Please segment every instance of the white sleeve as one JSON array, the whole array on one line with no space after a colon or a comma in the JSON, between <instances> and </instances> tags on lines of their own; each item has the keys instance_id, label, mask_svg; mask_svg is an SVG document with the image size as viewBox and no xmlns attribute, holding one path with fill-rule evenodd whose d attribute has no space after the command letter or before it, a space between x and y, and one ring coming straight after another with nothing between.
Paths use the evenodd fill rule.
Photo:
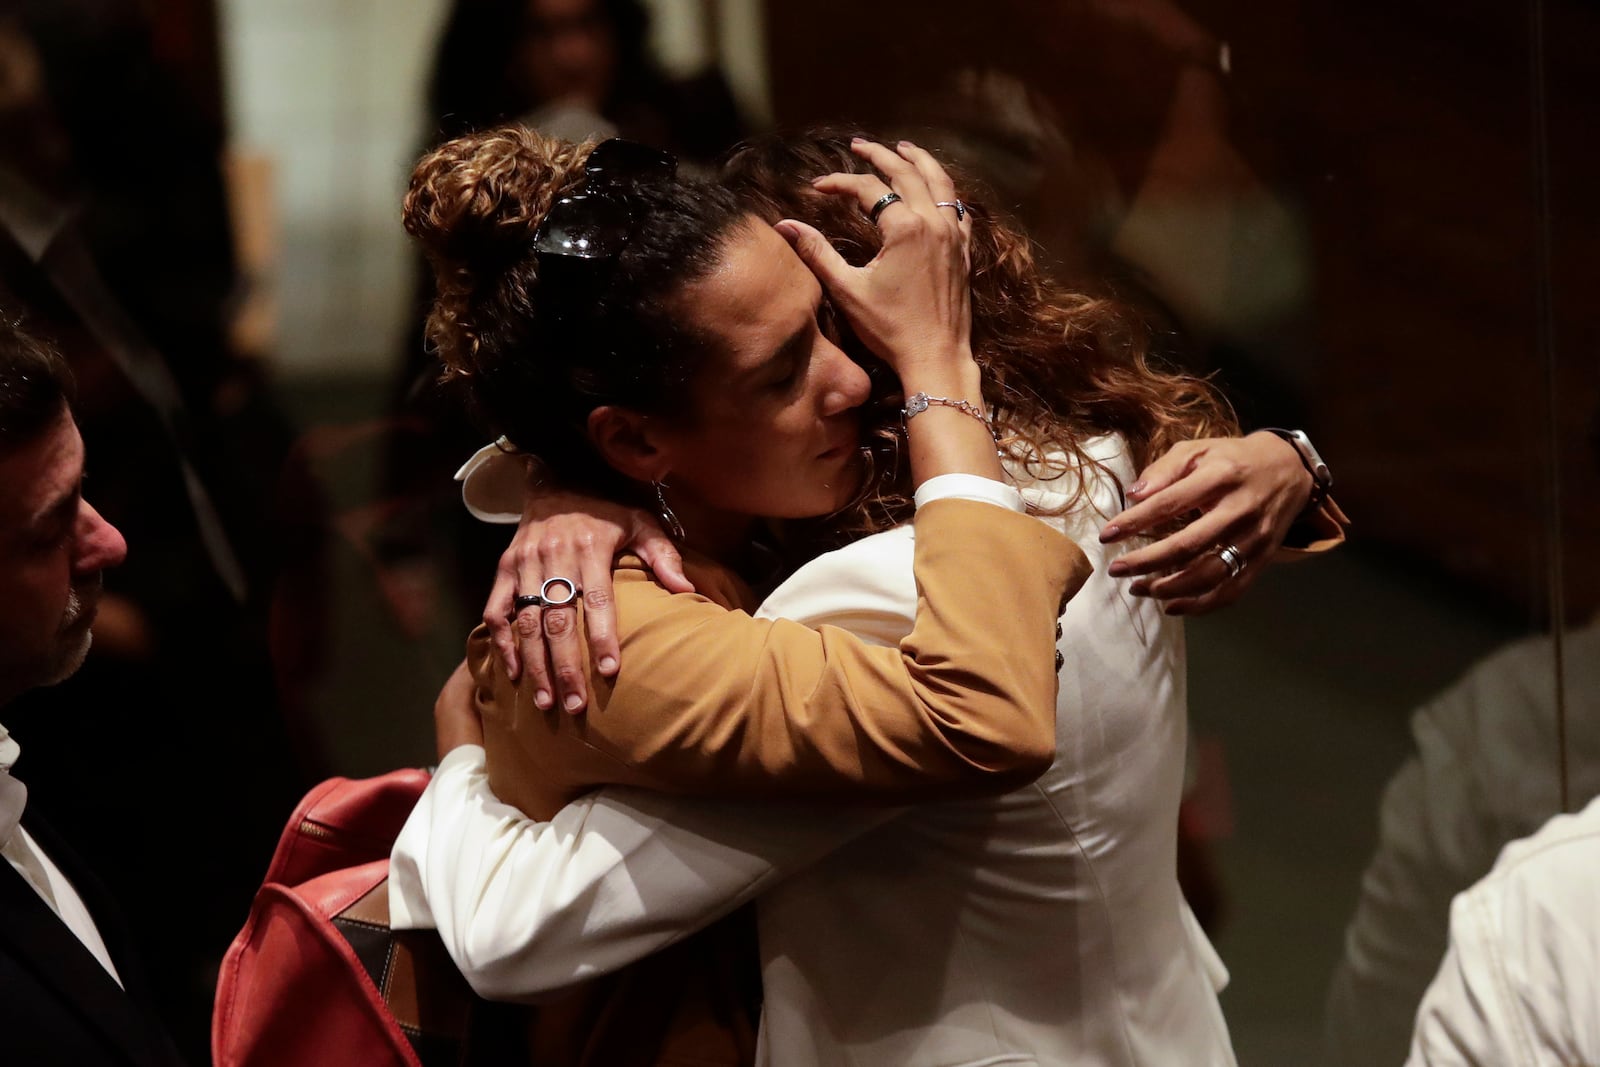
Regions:
<instances>
[{"instance_id":1,"label":"white sleeve","mask_svg":"<svg viewBox=\"0 0 1600 1067\"><path fill-rule=\"evenodd\" d=\"M914 494L914 503L917 509L936 499L956 498L994 504L1017 512L1024 511L1023 499L1016 488L1006 483L978 475L955 473L932 477L917 488Z\"/></svg>"},{"instance_id":2,"label":"white sleeve","mask_svg":"<svg viewBox=\"0 0 1600 1067\"><path fill-rule=\"evenodd\" d=\"M894 816L893 810L819 810L789 805L734 806L621 788L604 789L567 805L548 822L536 821L496 799L489 788L483 748L463 745L447 755L395 843L389 887L392 924L397 928L436 927L453 960L479 995L498 1000L536 1000L656 952L729 912L778 880Z\"/></svg>"}]
</instances>

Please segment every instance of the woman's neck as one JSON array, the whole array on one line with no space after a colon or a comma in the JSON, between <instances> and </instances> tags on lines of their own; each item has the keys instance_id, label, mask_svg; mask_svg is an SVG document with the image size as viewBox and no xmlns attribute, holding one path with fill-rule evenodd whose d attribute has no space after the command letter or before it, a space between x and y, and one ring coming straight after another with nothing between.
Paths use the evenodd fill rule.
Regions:
<instances>
[{"instance_id":1,"label":"woman's neck","mask_svg":"<svg viewBox=\"0 0 1600 1067\"><path fill-rule=\"evenodd\" d=\"M687 547L731 569L739 570L757 527L757 520L749 516L736 515L701 506L692 501L686 500L672 504L685 534L685 543Z\"/></svg>"},{"instance_id":2,"label":"woman's neck","mask_svg":"<svg viewBox=\"0 0 1600 1067\"><path fill-rule=\"evenodd\" d=\"M675 510L685 531L685 547L711 559L735 573L762 595L773 585L781 572L781 558L768 520L697 507L691 502L686 501Z\"/></svg>"}]
</instances>

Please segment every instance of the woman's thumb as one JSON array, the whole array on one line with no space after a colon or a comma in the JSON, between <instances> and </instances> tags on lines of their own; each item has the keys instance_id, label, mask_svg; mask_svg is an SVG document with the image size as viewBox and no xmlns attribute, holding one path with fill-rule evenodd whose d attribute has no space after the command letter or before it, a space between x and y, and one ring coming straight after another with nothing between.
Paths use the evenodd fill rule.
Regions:
<instances>
[{"instance_id":1,"label":"woman's thumb","mask_svg":"<svg viewBox=\"0 0 1600 1067\"><path fill-rule=\"evenodd\" d=\"M812 226L793 219L785 219L775 224L774 229L787 240L802 261L831 293L838 296L842 288L847 287L853 269L822 235Z\"/></svg>"}]
</instances>

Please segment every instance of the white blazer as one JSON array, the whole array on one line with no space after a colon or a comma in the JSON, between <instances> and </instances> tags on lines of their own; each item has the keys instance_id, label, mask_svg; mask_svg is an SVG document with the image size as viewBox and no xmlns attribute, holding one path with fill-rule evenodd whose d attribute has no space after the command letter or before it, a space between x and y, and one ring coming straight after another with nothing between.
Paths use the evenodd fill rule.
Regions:
<instances>
[{"instance_id":1,"label":"white blazer","mask_svg":"<svg viewBox=\"0 0 1600 1067\"><path fill-rule=\"evenodd\" d=\"M1122 506L1114 483L1094 479L1094 505L1058 521L1089 555L1096 572L1063 614L1056 762L1035 784L996 799L884 811L767 806L743 808L621 789L602 789L541 824L492 799L480 749L468 745L448 756L395 848L390 894L395 926L435 926L475 987L490 997L530 999L624 965L757 896L765 999L759 1060L774 1067L975 1067L994 1064L1233 1065L1234 1059L1216 995L1227 975L1181 897L1176 879L1176 831L1186 740L1182 625L1104 573L1108 552L1095 537L1100 520ZM910 631L917 599L911 568L913 530L908 526L863 539L802 567L762 605L761 614L847 628L865 639L892 645ZM1115 440L1094 447L1126 485L1135 473ZM1035 484L1024 493L1046 506L1057 496Z\"/></svg>"}]
</instances>

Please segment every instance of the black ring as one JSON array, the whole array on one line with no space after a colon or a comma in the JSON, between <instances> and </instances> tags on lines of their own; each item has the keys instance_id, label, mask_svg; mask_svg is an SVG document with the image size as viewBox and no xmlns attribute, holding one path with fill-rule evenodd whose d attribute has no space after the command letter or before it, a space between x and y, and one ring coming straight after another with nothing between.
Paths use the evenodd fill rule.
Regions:
<instances>
[{"instance_id":1,"label":"black ring","mask_svg":"<svg viewBox=\"0 0 1600 1067\"><path fill-rule=\"evenodd\" d=\"M891 191L879 199L870 210L868 216L871 223L876 224L880 215L888 206L901 200L900 195Z\"/></svg>"},{"instance_id":2,"label":"black ring","mask_svg":"<svg viewBox=\"0 0 1600 1067\"><path fill-rule=\"evenodd\" d=\"M543 597L538 594L526 594L514 596L514 615L529 607L544 607L546 603Z\"/></svg>"}]
</instances>

